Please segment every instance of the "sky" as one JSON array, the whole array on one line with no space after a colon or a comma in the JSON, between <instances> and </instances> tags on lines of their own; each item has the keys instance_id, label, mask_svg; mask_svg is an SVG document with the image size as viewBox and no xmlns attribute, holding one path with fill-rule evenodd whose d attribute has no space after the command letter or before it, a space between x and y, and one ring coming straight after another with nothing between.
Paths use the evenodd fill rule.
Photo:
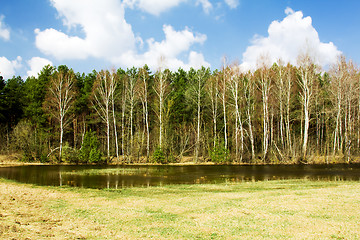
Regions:
<instances>
[{"instance_id":1,"label":"sky","mask_svg":"<svg viewBox=\"0 0 360 240\"><path fill-rule=\"evenodd\" d=\"M33 0L0 0L0 74L6 79L20 75L24 80L29 76L37 76L41 69L48 64L55 66L66 65L76 72L89 73L93 70L99 71L103 69L140 67L147 64L153 72L161 68L168 68L174 71L180 68L187 70L191 68L209 67L213 70L221 68L225 59L227 64L238 63L244 71L256 69L260 56L266 56L270 63L281 59L296 65L297 55L308 52L317 64L325 69L337 62L338 56L342 54L356 63L360 63L360 1L356 0L222 0Z\"/></svg>"}]
</instances>

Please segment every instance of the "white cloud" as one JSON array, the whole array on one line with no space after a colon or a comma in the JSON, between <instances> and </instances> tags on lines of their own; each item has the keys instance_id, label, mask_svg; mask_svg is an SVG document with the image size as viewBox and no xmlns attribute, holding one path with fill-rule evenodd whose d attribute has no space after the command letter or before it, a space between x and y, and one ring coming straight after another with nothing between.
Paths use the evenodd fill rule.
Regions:
<instances>
[{"instance_id":1,"label":"white cloud","mask_svg":"<svg viewBox=\"0 0 360 240\"><path fill-rule=\"evenodd\" d=\"M77 36L70 36L52 28L41 31L38 29L35 30L36 36L36 44L37 48L47 55L51 55L58 59L85 59L89 57L105 58L106 59L118 56L125 51L130 50L135 48L136 39L129 24L124 20L124 8L120 1L114 0L101 1L95 0L52 0L52 4L63 19L64 24L70 28L79 25L85 34L84 39Z\"/></svg>"},{"instance_id":2,"label":"white cloud","mask_svg":"<svg viewBox=\"0 0 360 240\"><path fill-rule=\"evenodd\" d=\"M154 69L157 68L159 58L163 56L166 60L167 67L174 69L188 65L178 58L179 56L188 57L188 61L198 64L201 62L206 66L210 65L204 59L202 54L193 52L189 53L193 44L202 44L206 39L206 35L202 34L195 34L187 28L182 31L175 31L170 25L164 25L163 30L165 35L165 39L159 43L152 38L144 41L139 37L135 37L131 27L126 21L124 17L124 5L118 0L109 0L105 1L91 0L52 0L52 4L57 10L65 25L70 28L75 27L80 27L83 31L85 37L72 36L51 28L43 30L35 29L36 37L36 46L44 53L59 59L85 59L89 57L93 57L106 60L114 64L120 64L127 67L148 65ZM126 0L126 4L129 6L140 3L148 3L149 1ZM159 1L161 4L167 1ZM139 54L139 48L143 52ZM147 48L143 47L146 42ZM179 2L181 1L169 1L170 2Z\"/></svg>"},{"instance_id":3,"label":"white cloud","mask_svg":"<svg viewBox=\"0 0 360 240\"><path fill-rule=\"evenodd\" d=\"M27 77L31 77L32 76L37 77L40 72L43 68L43 67L47 65L51 65L52 67L53 63L49 60L44 58L38 57L34 57L27 61L28 66L29 64L30 69L31 70L27 71Z\"/></svg>"},{"instance_id":4,"label":"white cloud","mask_svg":"<svg viewBox=\"0 0 360 240\"><path fill-rule=\"evenodd\" d=\"M147 64L150 68L154 69L158 68L160 58L164 58L163 66L172 70L175 70L180 67L187 69L191 67L210 66L210 64L205 61L202 54L192 51L188 54L188 62L187 64L177 58L179 55L188 52L193 44L197 43L201 44L205 42L207 37L203 34L194 34L187 28L182 31L175 31L170 25L164 25L163 30L165 34L165 38L162 42L157 42L152 39L147 39L148 51L142 54L138 54L132 51L129 51L113 61L129 67L134 66L139 67ZM192 64L197 66L189 66Z\"/></svg>"},{"instance_id":5,"label":"white cloud","mask_svg":"<svg viewBox=\"0 0 360 240\"><path fill-rule=\"evenodd\" d=\"M11 61L9 60L5 57L0 57L0 75L4 77L4 79L8 79L13 77L15 74L17 69L18 69L22 66L21 63L22 59L19 55L16 59Z\"/></svg>"},{"instance_id":6,"label":"white cloud","mask_svg":"<svg viewBox=\"0 0 360 240\"><path fill-rule=\"evenodd\" d=\"M281 22L277 21L273 21L268 28L268 37L257 36L256 35L252 41L252 45L247 48L243 55L243 60L242 67L245 69L252 69L256 68L256 62L259 56L264 55L268 55L271 61L274 62L281 58L284 62L289 62L295 65L298 55L302 52L311 49L310 53L315 62L321 66L325 66L335 62L337 57L341 53L333 43L322 43L319 38L318 33L312 25L312 21L311 17L303 17L303 13L300 11L295 12L290 8L286 8L285 12L287 15Z\"/></svg>"},{"instance_id":7,"label":"white cloud","mask_svg":"<svg viewBox=\"0 0 360 240\"><path fill-rule=\"evenodd\" d=\"M124 0L123 3L128 7L133 8L135 7L140 9L145 12L158 16L163 12L167 11L172 8L177 6L181 3L187 1L185 0Z\"/></svg>"},{"instance_id":8,"label":"white cloud","mask_svg":"<svg viewBox=\"0 0 360 240\"><path fill-rule=\"evenodd\" d=\"M227 5L232 9L234 9L238 7L240 3L239 0L224 0Z\"/></svg>"},{"instance_id":9,"label":"white cloud","mask_svg":"<svg viewBox=\"0 0 360 240\"><path fill-rule=\"evenodd\" d=\"M6 25L5 25L3 20L4 18L4 16L2 15L0 15L0 38L4 39L6 41L10 40L10 31Z\"/></svg>"},{"instance_id":10,"label":"white cloud","mask_svg":"<svg viewBox=\"0 0 360 240\"><path fill-rule=\"evenodd\" d=\"M210 11L213 7L211 3L207 0L197 0L196 5L197 5L201 4L204 12L207 14L209 14Z\"/></svg>"}]
</instances>

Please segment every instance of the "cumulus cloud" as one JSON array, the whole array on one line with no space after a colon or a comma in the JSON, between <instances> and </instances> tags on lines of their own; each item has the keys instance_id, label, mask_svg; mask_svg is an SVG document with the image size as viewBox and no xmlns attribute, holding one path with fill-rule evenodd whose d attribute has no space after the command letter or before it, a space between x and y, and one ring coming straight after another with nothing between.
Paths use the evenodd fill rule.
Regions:
<instances>
[{"instance_id":1,"label":"cumulus cloud","mask_svg":"<svg viewBox=\"0 0 360 240\"><path fill-rule=\"evenodd\" d=\"M15 74L17 69L18 69L22 66L21 63L22 59L19 55L15 60L9 60L5 57L0 57L0 75L4 77L4 79L8 79L13 77Z\"/></svg>"},{"instance_id":2,"label":"cumulus cloud","mask_svg":"<svg viewBox=\"0 0 360 240\"><path fill-rule=\"evenodd\" d=\"M99 1L95 0L79 0L75 1L69 0L52 0L52 4L56 9L63 20L64 25L71 27L79 26L85 34L84 39L77 36L70 36L60 31L51 28L43 31L35 28L36 40L36 46L44 53L61 60L66 59L85 59L89 57L106 58L117 56L130 49L134 49L136 40L131 27L124 19L124 8L120 1L116 0Z\"/></svg>"},{"instance_id":3,"label":"cumulus cloud","mask_svg":"<svg viewBox=\"0 0 360 240\"><path fill-rule=\"evenodd\" d=\"M0 15L0 38L4 39L6 41L10 40L10 31L3 21L4 17L3 15Z\"/></svg>"},{"instance_id":4,"label":"cumulus cloud","mask_svg":"<svg viewBox=\"0 0 360 240\"><path fill-rule=\"evenodd\" d=\"M256 63L259 56L263 55L267 55L272 63L280 59L286 62L289 62L295 65L298 55L304 52L308 52L317 64L321 66L326 66L332 63L336 62L337 57L341 53L332 42L326 43L321 42L317 32L313 26L311 17L304 17L301 11L294 12L291 8L287 8L284 12L288 15L281 21L273 21L268 28L268 37L259 36L255 36L252 41L252 45L247 48L243 55L243 59L242 67L245 69L252 69L256 68Z\"/></svg>"},{"instance_id":5,"label":"cumulus cloud","mask_svg":"<svg viewBox=\"0 0 360 240\"><path fill-rule=\"evenodd\" d=\"M138 8L145 12L158 16L163 12L164 12L172 8L177 6L181 3L187 1L185 0L136 0L124 0L123 2L127 7L134 8Z\"/></svg>"},{"instance_id":6,"label":"cumulus cloud","mask_svg":"<svg viewBox=\"0 0 360 240\"><path fill-rule=\"evenodd\" d=\"M232 9L234 9L238 7L240 3L239 0L225 0L225 3Z\"/></svg>"},{"instance_id":7,"label":"cumulus cloud","mask_svg":"<svg viewBox=\"0 0 360 240\"><path fill-rule=\"evenodd\" d=\"M147 64L150 68L155 69L159 66L159 60L163 58L162 66L174 70L180 67L186 69L190 68L191 64L198 66L211 66L204 59L203 54L191 51L188 56L188 64L185 63L177 58L181 54L188 51L193 44L197 43L201 44L206 41L206 35L202 34L194 34L187 28L182 31L175 31L172 26L164 25L163 30L165 34L165 38L162 42L157 42L152 38L147 40L148 50L144 54L139 54L129 51L113 61L128 66L136 66L138 67Z\"/></svg>"},{"instance_id":8,"label":"cumulus cloud","mask_svg":"<svg viewBox=\"0 0 360 240\"><path fill-rule=\"evenodd\" d=\"M29 64L30 69L31 70L27 71L27 77L31 77L32 76L37 77L40 72L43 68L43 67L47 65L51 65L52 67L53 63L49 60L44 58L38 57L34 57L27 61L28 66Z\"/></svg>"},{"instance_id":9,"label":"cumulus cloud","mask_svg":"<svg viewBox=\"0 0 360 240\"><path fill-rule=\"evenodd\" d=\"M55 7L63 21L64 25L69 28L80 27L84 34L83 38L76 36L70 36L62 32L52 28L43 30L35 29L36 39L36 46L44 53L60 60L67 59L85 59L89 57L93 57L107 60L114 64L120 64L127 67L148 65L157 69L157 64L160 57L164 57L168 67L174 69L188 65L177 57L184 56L188 55L188 62L197 63L201 61L205 66L209 65L204 59L201 53L192 52L188 53L191 49L192 45L197 43L202 44L206 39L206 35L200 34L195 34L187 28L182 31L177 31L168 25L164 25L163 29L165 36L165 40L158 42L151 38L145 41L139 37L135 37L131 27L124 18L125 12L124 8L126 4L131 7L137 4L148 4L151 2L156 6L153 1L127 0L123 3L118 0L109 0L105 1L91 0L52 0L52 5ZM165 2L180 3L180 0L174 1L163 1L157 0L160 6L171 6L165 4ZM139 49L143 49L144 42L146 42L148 48L139 53Z\"/></svg>"}]
</instances>

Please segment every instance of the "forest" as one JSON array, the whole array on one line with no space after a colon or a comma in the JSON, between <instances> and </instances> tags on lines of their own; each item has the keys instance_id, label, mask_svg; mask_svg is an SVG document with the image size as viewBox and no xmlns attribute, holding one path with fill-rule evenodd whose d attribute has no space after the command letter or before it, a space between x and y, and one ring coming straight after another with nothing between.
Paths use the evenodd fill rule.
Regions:
<instances>
[{"instance_id":1,"label":"forest","mask_svg":"<svg viewBox=\"0 0 360 240\"><path fill-rule=\"evenodd\" d=\"M212 162L216 163L253 164L271 163L348 162L357 161L360 153L360 71L354 63L343 56L325 72L307 54L299 55L297 66L279 61L269 65L266 57L259 58L257 70L245 72L235 63L224 63L222 69L212 71L208 68L172 71L161 68L152 73L146 65L141 68L101 70L88 73L76 73L65 65L44 67L37 77L29 77L24 81L20 76L5 80L0 75L0 154L19 154L23 161L83 163L172 163L190 161L197 163Z\"/></svg>"}]
</instances>

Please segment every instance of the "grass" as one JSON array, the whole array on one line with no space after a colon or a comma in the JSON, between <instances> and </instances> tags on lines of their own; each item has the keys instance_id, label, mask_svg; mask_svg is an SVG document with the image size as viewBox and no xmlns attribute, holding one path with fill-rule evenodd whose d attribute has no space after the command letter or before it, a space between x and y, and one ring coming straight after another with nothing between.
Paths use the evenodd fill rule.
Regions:
<instances>
[{"instance_id":1,"label":"grass","mask_svg":"<svg viewBox=\"0 0 360 240\"><path fill-rule=\"evenodd\" d=\"M88 169L76 171L67 171L61 173L64 175L137 175L141 174L143 175L148 173L148 170L144 168L110 168L106 169Z\"/></svg>"},{"instance_id":2,"label":"grass","mask_svg":"<svg viewBox=\"0 0 360 240\"><path fill-rule=\"evenodd\" d=\"M360 182L328 182L300 180L292 180L209 185L174 185L159 187L100 190L64 187L42 187L16 183L6 180L0 180L0 239L7 239L114 239L275 239L360 239Z\"/></svg>"}]
</instances>

